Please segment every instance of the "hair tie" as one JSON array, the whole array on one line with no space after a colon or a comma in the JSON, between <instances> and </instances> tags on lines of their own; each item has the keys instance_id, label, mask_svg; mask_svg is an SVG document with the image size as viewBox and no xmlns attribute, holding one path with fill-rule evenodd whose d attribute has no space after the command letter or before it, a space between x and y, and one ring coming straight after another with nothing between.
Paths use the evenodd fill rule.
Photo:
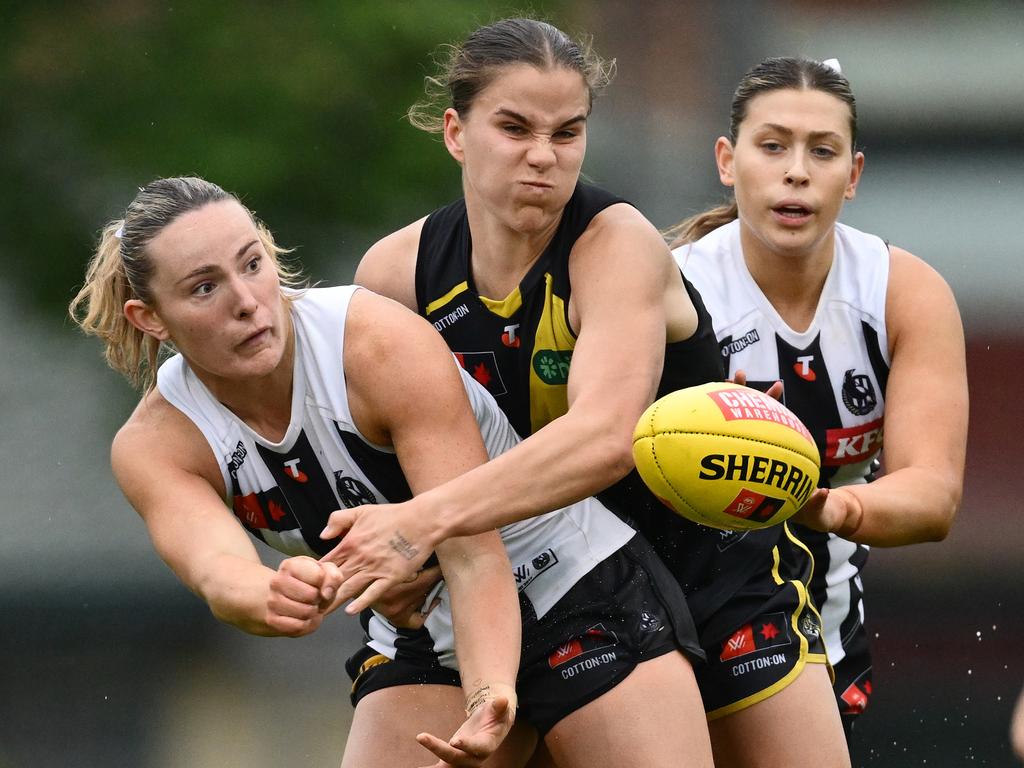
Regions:
<instances>
[{"instance_id":1,"label":"hair tie","mask_svg":"<svg viewBox=\"0 0 1024 768\"><path fill-rule=\"evenodd\" d=\"M114 233L115 238L120 240L123 238L124 230L123 223Z\"/></svg>"},{"instance_id":2,"label":"hair tie","mask_svg":"<svg viewBox=\"0 0 1024 768\"><path fill-rule=\"evenodd\" d=\"M842 70L839 62L837 58L831 58L825 60L821 62L822 65L834 71L838 74L842 74Z\"/></svg>"}]
</instances>

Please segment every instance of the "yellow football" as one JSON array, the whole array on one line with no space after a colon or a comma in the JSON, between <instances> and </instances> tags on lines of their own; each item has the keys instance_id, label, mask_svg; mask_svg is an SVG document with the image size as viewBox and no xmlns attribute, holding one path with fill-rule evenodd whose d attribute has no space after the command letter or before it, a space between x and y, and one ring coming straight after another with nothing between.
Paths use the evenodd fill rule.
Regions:
<instances>
[{"instance_id":1,"label":"yellow football","mask_svg":"<svg viewBox=\"0 0 1024 768\"><path fill-rule=\"evenodd\" d=\"M638 472L651 491L675 512L694 522L720 529L740 530L762 528L780 523L795 513L805 503L817 486L820 470L820 456L814 441L804 424L780 402L757 390L727 382L716 382L679 390L655 401L640 418L633 435L633 453Z\"/></svg>"}]
</instances>

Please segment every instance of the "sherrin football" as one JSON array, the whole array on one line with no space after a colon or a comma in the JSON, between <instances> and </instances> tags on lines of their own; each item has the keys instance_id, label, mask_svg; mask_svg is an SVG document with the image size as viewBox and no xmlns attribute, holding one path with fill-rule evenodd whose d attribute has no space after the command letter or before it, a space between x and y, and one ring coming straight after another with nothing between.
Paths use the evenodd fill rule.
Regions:
<instances>
[{"instance_id":1,"label":"sherrin football","mask_svg":"<svg viewBox=\"0 0 1024 768\"><path fill-rule=\"evenodd\" d=\"M678 390L654 402L638 421L633 438L633 452L638 472L651 491L675 512L694 522L720 529L736 530L757 529L777 524L791 516L805 503L817 486L820 470L820 453L804 424L780 402L757 390L727 382L717 382Z\"/></svg>"}]
</instances>

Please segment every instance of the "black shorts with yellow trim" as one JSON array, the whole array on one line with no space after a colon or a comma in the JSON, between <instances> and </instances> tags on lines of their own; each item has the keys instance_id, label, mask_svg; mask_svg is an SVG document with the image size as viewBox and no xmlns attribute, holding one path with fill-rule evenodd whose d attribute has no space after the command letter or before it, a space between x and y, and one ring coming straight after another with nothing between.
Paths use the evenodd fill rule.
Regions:
<instances>
[{"instance_id":1,"label":"black shorts with yellow trim","mask_svg":"<svg viewBox=\"0 0 1024 768\"><path fill-rule=\"evenodd\" d=\"M600 563L570 589L548 613L538 620L528 599L520 598L523 621L523 645L517 685L519 717L533 725L542 736L566 716L606 693L625 679L639 663L680 650L696 661L704 658L681 588L639 533L624 546ZM353 705L371 692L398 685L423 684L460 685L457 673L426 657L391 660L365 646L345 663L353 683L351 697Z\"/></svg>"},{"instance_id":2,"label":"black shorts with yellow trim","mask_svg":"<svg viewBox=\"0 0 1024 768\"><path fill-rule=\"evenodd\" d=\"M720 631L701 635L701 644L707 656L708 664L695 666L695 672L709 721L732 714L766 699L785 688L797 678L807 663L828 664L821 634L821 619L808 594L805 584L799 579L785 579L780 575L778 546L773 552L773 566L770 573L755 574L715 615L715 626L722 627L724 616L733 617L730 630L724 634Z\"/></svg>"}]
</instances>

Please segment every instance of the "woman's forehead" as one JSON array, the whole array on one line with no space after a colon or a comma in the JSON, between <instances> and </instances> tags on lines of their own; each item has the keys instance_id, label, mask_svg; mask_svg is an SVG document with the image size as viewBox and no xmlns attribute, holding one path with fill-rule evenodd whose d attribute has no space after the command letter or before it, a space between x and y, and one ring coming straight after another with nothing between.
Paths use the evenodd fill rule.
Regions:
<instances>
[{"instance_id":1,"label":"woman's forehead","mask_svg":"<svg viewBox=\"0 0 1024 768\"><path fill-rule=\"evenodd\" d=\"M849 138L851 113L848 104L835 95L816 89L804 89L786 88L765 92L752 97L748 103L745 116L741 124L742 128L749 130L764 126L779 126L802 132L836 132Z\"/></svg>"}]
</instances>

